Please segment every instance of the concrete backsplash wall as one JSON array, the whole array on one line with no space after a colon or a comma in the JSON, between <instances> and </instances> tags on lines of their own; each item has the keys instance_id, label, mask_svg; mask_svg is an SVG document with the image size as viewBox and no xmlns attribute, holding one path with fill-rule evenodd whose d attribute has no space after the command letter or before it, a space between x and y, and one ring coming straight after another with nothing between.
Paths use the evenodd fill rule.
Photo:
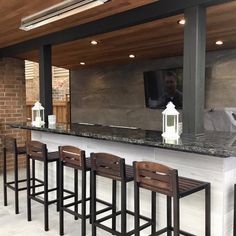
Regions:
<instances>
[{"instance_id":1,"label":"concrete backsplash wall","mask_svg":"<svg viewBox=\"0 0 236 236\"><path fill-rule=\"evenodd\" d=\"M116 125L131 126L153 130L162 130L162 123L161 110L153 110L145 107L144 83L143 78L143 72L147 71L170 68L181 67L183 62L183 57L170 58L141 62L136 62L124 65L120 65L105 67L92 68L72 71L71 76L71 98L72 122L81 122L96 123L106 125ZM207 68L206 85L206 109L214 107L236 106L236 97L235 93L236 83L236 49L229 51L224 51L208 53L206 63Z\"/></svg>"},{"instance_id":2,"label":"concrete backsplash wall","mask_svg":"<svg viewBox=\"0 0 236 236\"><path fill-rule=\"evenodd\" d=\"M226 51L212 52L207 55L207 67L208 67L206 79L206 92L205 105L207 109L210 108L234 107L236 107L236 50L228 50Z\"/></svg>"}]
</instances>

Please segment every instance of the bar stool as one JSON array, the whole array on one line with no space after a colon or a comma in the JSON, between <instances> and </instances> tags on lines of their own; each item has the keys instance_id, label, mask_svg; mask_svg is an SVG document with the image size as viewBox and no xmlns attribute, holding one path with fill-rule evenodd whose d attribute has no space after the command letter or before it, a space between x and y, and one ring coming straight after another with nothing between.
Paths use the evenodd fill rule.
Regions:
<instances>
[{"instance_id":1,"label":"bar stool","mask_svg":"<svg viewBox=\"0 0 236 236\"><path fill-rule=\"evenodd\" d=\"M59 199L58 201L59 193L59 171L58 173L59 165L59 152L52 152L48 153L46 144L36 141L31 141L26 144L27 156L27 215L28 221L32 221L31 210L31 200L34 200L44 205L44 225L45 231L49 231L49 220L48 216L49 212L49 205L57 202L57 209L59 212ZM36 191L39 186L36 185L34 180L35 178L35 161L39 161L44 163L44 180L42 181L44 185L43 191ZM56 187L49 189L48 186L48 164L53 162L56 163L56 172L57 170L56 179ZM48 194L56 190L56 199L50 200ZM32 162L32 171L33 181L31 181L30 159ZM38 197L40 195L44 195L43 199Z\"/></svg>"},{"instance_id":2,"label":"bar stool","mask_svg":"<svg viewBox=\"0 0 236 236\"><path fill-rule=\"evenodd\" d=\"M127 213L134 216L134 212L127 210L127 183L134 180L132 166L125 165L125 159L106 153L91 153L92 179L92 232L92 236L96 236L96 228L98 227L112 234L121 236L130 235L134 234L134 230L127 232ZM96 193L97 189L96 182L96 176L101 176L112 180L112 213L109 215L99 219L96 219ZM117 181L121 182L121 210L119 211L116 210L116 189ZM149 217L140 216L141 219L148 222L139 227L143 229L151 225ZM121 214L121 232L116 230L116 217ZM106 226L102 223L112 218L112 228Z\"/></svg>"},{"instance_id":3,"label":"bar stool","mask_svg":"<svg viewBox=\"0 0 236 236\"><path fill-rule=\"evenodd\" d=\"M17 147L17 140L12 137L7 136L3 137L3 175L4 195L4 206L8 206L7 187L15 192L15 214L19 214L19 192L27 189L25 188L27 187L19 187L19 183L26 183L26 179L20 179L19 181L18 174L18 156L20 155L24 155L26 154L26 150L25 146L21 147ZM8 181L7 178L8 171L7 170L7 157L8 155L12 155L14 159L14 181Z\"/></svg>"},{"instance_id":4,"label":"bar stool","mask_svg":"<svg viewBox=\"0 0 236 236\"><path fill-rule=\"evenodd\" d=\"M3 184L4 202L4 206L8 206L7 195L7 187L15 192L15 213L19 215L19 191L22 191L27 189L25 188L19 188L19 183L24 182L26 182L26 179L23 179L19 180L18 177L18 155L22 155L26 154L26 152L25 147L17 147L17 143L15 138L6 136L2 138L3 144ZM14 159L14 181L7 181L7 157L8 155L12 155Z\"/></svg>"},{"instance_id":5,"label":"bar stool","mask_svg":"<svg viewBox=\"0 0 236 236\"><path fill-rule=\"evenodd\" d=\"M78 217L82 220L81 235L86 235L86 219L90 218L91 214L86 214L86 202L89 201L90 203L90 213L91 211L91 201L90 197L86 197L86 175L88 171L91 175L91 167L90 158L85 158L85 151L75 147L71 146L59 146L60 160L59 176L60 182L59 186L60 192L59 196L60 206L60 235L64 235L64 211L73 215L77 221ZM68 199L62 194L65 192L64 187L64 167L68 167L74 169L74 202L72 202L65 204L63 200ZM100 199L96 199L96 201L106 206L102 209L96 212L97 214L101 214L107 211L112 209L112 205ZM78 171L81 171L81 175L82 179L81 184L81 200L78 200ZM78 205L81 204L81 214L78 213ZM74 207L74 210L69 208ZM91 187L90 189L90 196L91 194Z\"/></svg>"},{"instance_id":6,"label":"bar stool","mask_svg":"<svg viewBox=\"0 0 236 236\"><path fill-rule=\"evenodd\" d=\"M205 235L210 236L211 232L210 219L210 183L200 181L182 177L178 177L178 171L157 163L143 161L143 162L133 162L134 170L134 177L135 175L134 184L135 208L135 236L140 236L139 223L140 219L139 215L140 209L140 203L139 188L143 188L152 191L152 202L153 206L152 219L152 235L160 235L166 232L168 236L172 236L172 231L174 232L174 236L185 235L194 235L187 232L180 230L179 207L179 200L184 197L185 197L202 190L205 190ZM164 228L156 232L156 193L160 193L167 196L167 227ZM174 223L174 227L172 227L172 197L173 199Z\"/></svg>"}]
</instances>

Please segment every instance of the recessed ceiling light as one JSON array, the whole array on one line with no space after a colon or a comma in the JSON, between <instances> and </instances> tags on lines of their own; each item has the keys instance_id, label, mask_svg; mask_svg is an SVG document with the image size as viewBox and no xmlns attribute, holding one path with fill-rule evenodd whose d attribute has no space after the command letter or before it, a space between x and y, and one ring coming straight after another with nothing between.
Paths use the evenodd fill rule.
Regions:
<instances>
[{"instance_id":1,"label":"recessed ceiling light","mask_svg":"<svg viewBox=\"0 0 236 236\"><path fill-rule=\"evenodd\" d=\"M85 65L87 63L83 62L80 62L80 65Z\"/></svg>"},{"instance_id":2,"label":"recessed ceiling light","mask_svg":"<svg viewBox=\"0 0 236 236\"><path fill-rule=\"evenodd\" d=\"M129 57L130 58L135 58L135 55L134 54L130 54Z\"/></svg>"},{"instance_id":3,"label":"recessed ceiling light","mask_svg":"<svg viewBox=\"0 0 236 236\"><path fill-rule=\"evenodd\" d=\"M90 42L92 45L97 45L99 43L97 41L93 40Z\"/></svg>"},{"instance_id":4,"label":"recessed ceiling light","mask_svg":"<svg viewBox=\"0 0 236 236\"><path fill-rule=\"evenodd\" d=\"M217 42L216 40L216 45L223 45L223 41L219 40Z\"/></svg>"},{"instance_id":5,"label":"recessed ceiling light","mask_svg":"<svg viewBox=\"0 0 236 236\"><path fill-rule=\"evenodd\" d=\"M178 21L178 24L183 25L185 25L186 21L185 19L182 19Z\"/></svg>"}]
</instances>

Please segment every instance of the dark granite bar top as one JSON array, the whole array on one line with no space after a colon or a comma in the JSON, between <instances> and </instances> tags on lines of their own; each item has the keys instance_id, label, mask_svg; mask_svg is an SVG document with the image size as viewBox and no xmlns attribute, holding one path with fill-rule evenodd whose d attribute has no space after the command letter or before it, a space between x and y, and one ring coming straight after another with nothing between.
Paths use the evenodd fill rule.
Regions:
<instances>
[{"instance_id":1,"label":"dark granite bar top","mask_svg":"<svg viewBox=\"0 0 236 236\"><path fill-rule=\"evenodd\" d=\"M213 156L226 158L232 156L236 157L236 133L224 132L218 132L208 131L204 134L199 136L183 136L175 143L164 141L161 135L161 132L157 131L152 131L133 128L121 127L115 127L98 125L80 124L76 123L72 124L57 124L56 127L34 127L29 123L23 123L21 124L8 124L13 128L17 128L61 134L83 137L110 141L121 142L131 144L141 145L173 150L193 153Z\"/></svg>"}]
</instances>

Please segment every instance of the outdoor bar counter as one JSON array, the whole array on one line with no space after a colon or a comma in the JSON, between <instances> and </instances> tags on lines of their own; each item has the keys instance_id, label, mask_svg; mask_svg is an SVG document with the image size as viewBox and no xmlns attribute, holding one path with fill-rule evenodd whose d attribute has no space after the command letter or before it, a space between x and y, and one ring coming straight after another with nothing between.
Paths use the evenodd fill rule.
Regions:
<instances>
[{"instance_id":1,"label":"outdoor bar counter","mask_svg":"<svg viewBox=\"0 0 236 236\"><path fill-rule=\"evenodd\" d=\"M71 145L76 146L86 151L87 157L92 152L107 152L125 158L127 164L132 164L133 161L139 161L144 160L156 162L178 169L180 176L206 181L211 183L211 220L212 236L224 236L232 235L233 215L233 186L236 181L236 134L223 132L206 132L202 135L196 136L182 136L175 144L167 143L162 139L161 132L155 131L150 131L133 128L95 125L87 124L57 124L56 127L32 127L30 123L22 124L9 124L13 128L20 128L32 131L32 139L47 143L49 151L56 151L60 145ZM204 193L203 191L183 199L180 204L181 214L181 228L194 234L200 236L204 236ZM165 197L158 195L157 201L158 211L157 221L158 227L162 227L166 225L166 208ZM108 180L100 177L98 185L100 189L99 195L105 199L110 200L111 187ZM142 200L141 213L150 216L150 192L141 191ZM128 207L133 210L133 183L128 185ZM69 170L66 175L66 182L69 187L73 182L69 180L72 176ZM52 166L50 176L53 181L55 172L54 166ZM42 173L42 164L37 164L38 174ZM132 227L133 220L128 217L129 226ZM150 234L149 230L145 230L142 235L144 236Z\"/></svg>"}]
</instances>

